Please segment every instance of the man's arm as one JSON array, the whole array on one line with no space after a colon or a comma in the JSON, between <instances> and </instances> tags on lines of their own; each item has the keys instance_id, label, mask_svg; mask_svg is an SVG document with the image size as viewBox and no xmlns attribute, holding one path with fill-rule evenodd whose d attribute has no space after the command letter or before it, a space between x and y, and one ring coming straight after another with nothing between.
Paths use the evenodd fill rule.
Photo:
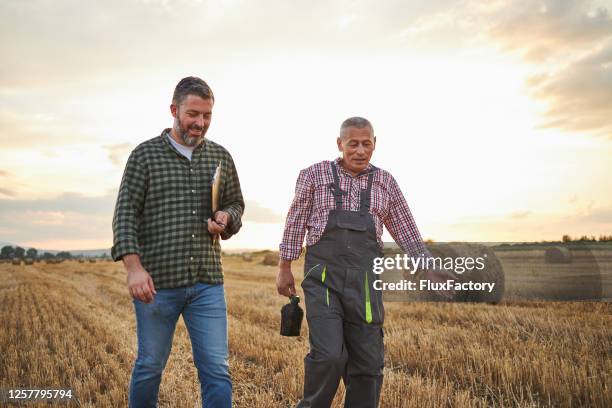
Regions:
<instances>
[{"instance_id":1,"label":"man's arm","mask_svg":"<svg viewBox=\"0 0 612 408\"><path fill-rule=\"evenodd\" d=\"M298 259L301 253L303 241L306 231L307 222L312 210L314 193L314 184L309 169L305 169L300 172L296 183L295 194L287 216L285 226L281 243L279 247L280 251L280 259L290 261Z\"/></svg>"},{"instance_id":2,"label":"man's arm","mask_svg":"<svg viewBox=\"0 0 612 408\"><path fill-rule=\"evenodd\" d=\"M389 192L390 196L389 207L389 211L386 218L383 219L383 223L395 241L409 257L415 257L421 256L427 252L426 248L406 200L395 179L391 177Z\"/></svg>"},{"instance_id":3,"label":"man's arm","mask_svg":"<svg viewBox=\"0 0 612 408\"><path fill-rule=\"evenodd\" d=\"M287 217L284 231L282 241L279 247L280 251L280 255L279 270L276 281L278 293L286 296L295 295L294 279L291 270L291 262L300 257L308 219L312 210L314 191L314 185L309 171L306 169L300 172L296 185L294 198L290 207Z\"/></svg>"},{"instance_id":4,"label":"man's arm","mask_svg":"<svg viewBox=\"0 0 612 408\"><path fill-rule=\"evenodd\" d=\"M127 254L137 254L141 256L138 239L138 224L144 208L144 203L148 182L146 170L142 164L137 160L135 152L131 152L126 165L120 186L115 208L112 227L113 229L113 246L111 250L111 255L114 261L120 260Z\"/></svg>"},{"instance_id":5,"label":"man's arm","mask_svg":"<svg viewBox=\"0 0 612 408\"><path fill-rule=\"evenodd\" d=\"M151 277L141 264L140 255L141 255L138 240L138 223L143 211L146 192L148 186L146 170L138 161L133 151L128 159L120 186L113 219L113 228L114 242L111 252L114 261L122 260L127 272L127 284L130 295L134 298L147 303L151 302L156 291Z\"/></svg>"},{"instance_id":6,"label":"man's arm","mask_svg":"<svg viewBox=\"0 0 612 408\"><path fill-rule=\"evenodd\" d=\"M389 212L383 222L389 232L395 241L409 257L418 257L423 256L427 258L432 256L424 243L405 198L395 179L391 177L390 195L391 195ZM436 282L446 282L446 280L455 278L451 274L444 270L425 270L425 277ZM448 291L436 291L437 294L449 300L453 299L455 293L453 289Z\"/></svg>"},{"instance_id":7,"label":"man's arm","mask_svg":"<svg viewBox=\"0 0 612 408\"><path fill-rule=\"evenodd\" d=\"M239 231L242 226L241 218L244 212L245 205L242 194L239 180L236 168L232 158L228 153L228 158L223 162L226 166L226 173L222 207L221 211L222 211L228 214L227 223L224 230L220 234L222 239L228 239Z\"/></svg>"}]
</instances>

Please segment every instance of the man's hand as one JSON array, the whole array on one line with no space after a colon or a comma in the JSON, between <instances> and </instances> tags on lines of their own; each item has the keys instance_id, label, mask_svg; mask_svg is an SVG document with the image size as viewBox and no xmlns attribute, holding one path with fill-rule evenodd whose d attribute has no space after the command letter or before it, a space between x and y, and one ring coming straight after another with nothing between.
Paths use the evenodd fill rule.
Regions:
<instances>
[{"instance_id":1,"label":"man's hand","mask_svg":"<svg viewBox=\"0 0 612 408\"><path fill-rule=\"evenodd\" d=\"M437 283L445 283L449 280L456 281L457 278L450 272L444 269L427 269L424 274L425 278L431 281ZM456 292L453 288L449 290L440 290L434 291L436 295L440 296L446 300L450 301L455 299Z\"/></svg>"},{"instance_id":2,"label":"man's hand","mask_svg":"<svg viewBox=\"0 0 612 408\"><path fill-rule=\"evenodd\" d=\"M281 259L279 262L279 271L277 275L276 282L277 290L280 295L283 295L288 297L296 295L296 291L295 287L294 278L291 269L291 261L283 260Z\"/></svg>"},{"instance_id":3,"label":"man's hand","mask_svg":"<svg viewBox=\"0 0 612 408\"><path fill-rule=\"evenodd\" d=\"M213 235L213 236L219 234L225 230L230 221L230 216L227 212L223 211L217 211L214 215L213 219L207 219L209 233Z\"/></svg>"},{"instance_id":4,"label":"man's hand","mask_svg":"<svg viewBox=\"0 0 612 408\"><path fill-rule=\"evenodd\" d=\"M150 275L141 264L139 256L135 254L129 254L122 257L127 271L127 284L129 292L132 297L145 303L149 303L153 301L156 292L153 281Z\"/></svg>"}]
</instances>

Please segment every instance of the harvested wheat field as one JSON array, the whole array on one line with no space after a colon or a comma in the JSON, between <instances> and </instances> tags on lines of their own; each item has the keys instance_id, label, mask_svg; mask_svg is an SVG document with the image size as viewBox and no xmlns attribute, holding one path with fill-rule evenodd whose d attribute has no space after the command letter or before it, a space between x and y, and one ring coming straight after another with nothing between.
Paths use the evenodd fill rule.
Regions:
<instances>
[{"instance_id":1,"label":"harvested wheat field","mask_svg":"<svg viewBox=\"0 0 612 408\"><path fill-rule=\"evenodd\" d=\"M604 302L515 302L498 304L386 303L387 315L385 330L386 364L381 407L455 407L520 406L604 407L612 405L610 374L612 370L612 304ZM122 264L106 262L92 264L73 261L59 264L0 265L0 302L3 326L0 336L0 388L71 388L79 406L90 407L121 407L127 405L127 388L136 351L135 319L126 287ZM240 256L224 257L230 332L230 363L234 384L234 399L236 407L292 407L300 396L303 373L302 359L307 351L307 326L300 338L284 338L278 335L280 308L287 301L276 294L274 281L276 267L261 265L262 256L246 261ZM196 407L200 405L197 376L184 323L180 319L175 336L173 349L163 377L160 393L160 407ZM340 407L343 395L342 385L333 406ZM294 269L294 276L302 276L299 262Z\"/></svg>"}]
</instances>

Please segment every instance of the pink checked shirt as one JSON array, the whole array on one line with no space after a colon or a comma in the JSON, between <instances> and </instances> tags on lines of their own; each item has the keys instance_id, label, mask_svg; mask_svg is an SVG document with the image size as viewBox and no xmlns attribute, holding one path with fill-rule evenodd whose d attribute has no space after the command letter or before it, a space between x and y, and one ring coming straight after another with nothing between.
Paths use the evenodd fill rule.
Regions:
<instances>
[{"instance_id":1,"label":"pink checked shirt","mask_svg":"<svg viewBox=\"0 0 612 408\"><path fill-rule=\"evenodd\" d=\"M319 241L327 223L329 211L335 208L334 198L329 185L334 183L329 161L323 161L301 171L296 184L295 195L288 213L280 249L280 258L286 260L294 260L300 257L304 236L307 231L306 244L312 245ZM426 249L406 201L396 181L391 174L384 170L377 168L373 176L370 210L375 223L378 242L382 249L383 243L381 239L384 225L398 245L410 256L417 256L425 253ZM340 159L336 159L341 189L349 193L343 197L342 205L344 210L359 211L361 189L367 188L368 172L372 169L371 165L358 176L353 177L339 165Z\"/></svg>"}]
</instances>

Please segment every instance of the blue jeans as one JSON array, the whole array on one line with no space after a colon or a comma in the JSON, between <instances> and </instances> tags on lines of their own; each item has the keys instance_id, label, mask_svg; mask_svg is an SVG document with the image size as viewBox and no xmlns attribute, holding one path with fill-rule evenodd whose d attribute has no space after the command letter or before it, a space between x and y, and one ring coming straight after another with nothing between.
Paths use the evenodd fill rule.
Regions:
<instances>
[{"instance_id":1,"label":"blue jeans","mask_svg":"<svg viewBox=\"0 0 612 408\"><path fill-rule=\"evenodd\" d=\"M232 386L227 358L228 354L226 305L223 285L198 283L193 286L169 289L158 289L153 301L148 304L133 299L137 323L138 353L132 373L129 395L129 406L135 408L156 406L162 374L171 349L173 336L178 318L182 314L191 340L194 362L198 372L203 406L215 408L232 407Z\"/></svg>"}]
</instances>

